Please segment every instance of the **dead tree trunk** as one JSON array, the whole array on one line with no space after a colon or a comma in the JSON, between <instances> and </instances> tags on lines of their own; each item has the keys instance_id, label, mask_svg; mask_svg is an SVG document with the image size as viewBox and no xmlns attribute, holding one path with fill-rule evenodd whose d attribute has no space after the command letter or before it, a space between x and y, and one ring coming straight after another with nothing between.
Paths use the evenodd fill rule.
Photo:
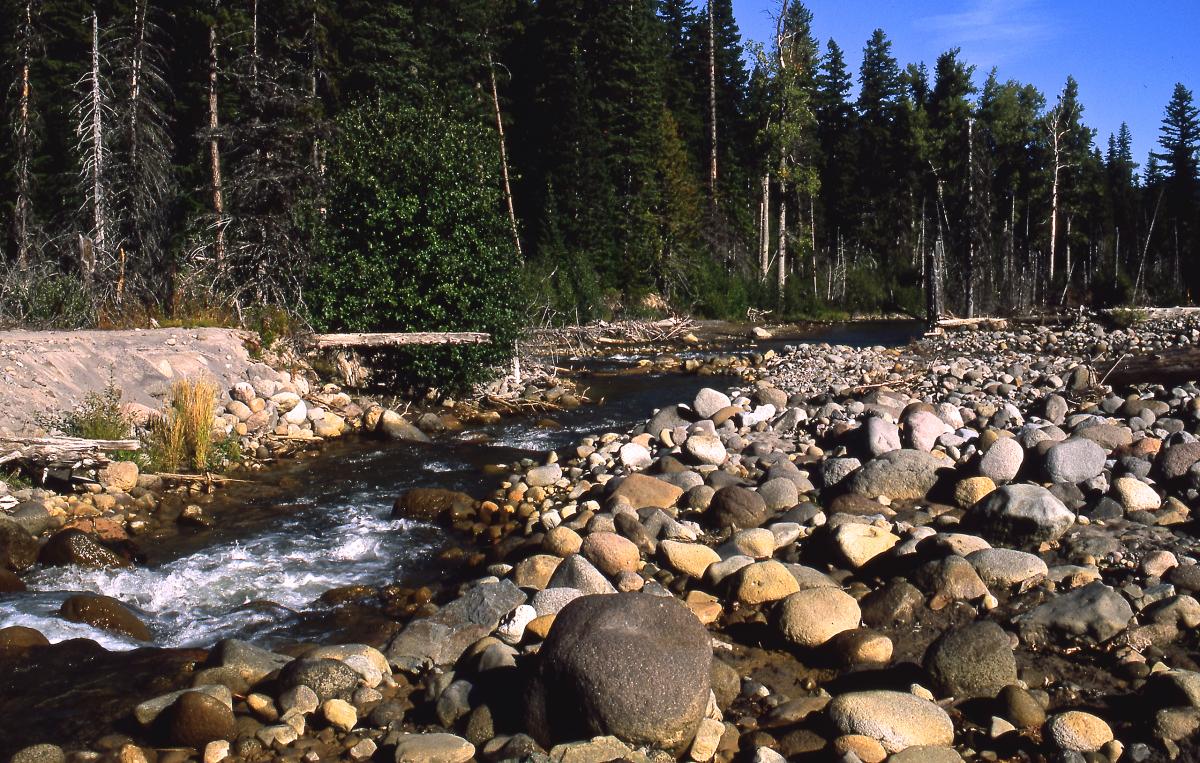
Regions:
<instances>
[{"instance_id":1,"label":"dead tree trunk","mask_svg":"<svg viewBox=\"0 0 1200 763\"><path fill-rule=\"evenodd\" d=\"M15 175L14 233L16 239L18 268L24 271L28 266L32 247L31 234L32 179L31 74L33 35L33 0L26 0L24 7L24 26L20 29L17 47L20 63L20 71L18 85L18 110L15 137L16 158Z\"/></svg>"},{"instance_id":2,"label":"dead tree trunk","mask_svg":"<svg viewBox=\"0 0 1200 763\"><path fill-rule=\"evenodd\" d=\"M501 171L504 193L510 225L516 251L519 257L523 257L522 249L510 180L504 124L499 100L497 82L492 57L490 49L487 54L487 62L489 70L491 90L498 135L501 165Z\"/></svg>"},{"instance_id":3,"label":"dead tree trunk","mask_svg":"<svg viewBox=\"0 0 1200 763\"><path fill-rule=\"evenodd\" d=\"M210 186L215 224L213 248L214 259L219 274L224 276L226 254L225 229L226 225L221 163L221 152L219 134L220 125L219 114L218 87L219 67L216 19L209 27L209 81L208 98L209 134ZM214 0L214 12L219 8L219 0Z\"/></svg>"},{"instance_id":4,"label":"dead tree trunk","mask_svg":"<svg viewBox=\"0 0 1200 763\"><path fill-rule=\"evenodd\" d=\"M966 264L965 283L966 314L968 318L974 318L976 309L975 300L975 283L976 229L974 168L974 118L968 118L968 206L967 210L968 220L968 248Z\"/></svg>"},{"instance_id":5,"label":"dead tree trunk","mask_svg":"<svg viewBox=\"0 0 1200 763\"><path fill-rule=\"evenodd\" d=\"M779 182L779 207L778 230L777 267L777 286L779 298L782 302L787 280L787 215L786 192L786 182L781 175Z\"/></svg>"},{"instance_id":6,"label":"dead tree trunk","mask_svg":"<svg viewBox=\"0 0 1200 763\"><path fill-rule=\"evenodd\" d=\"M708 66L709 88L709 127L710 149L709 186L711 208L715 214L718 204L717 192L718 172L718 139L717 116L715 42L715 17L712 0L707 3L708 29Z\"/></svg>"},{"instance_id":7,"label":"dead tree trunk","mask_svg":"<svg viewBox=\"0 0 1200 763\"><path fill-rule=\"evenodd\" d=\"M93 10L91 17L91 49L90 66L82 81L87 90L79 111L78 131L91 221L90 256L81 256L81 274L89 291L93 288L98 263L105 260L107 254L108 228L106 180L107 158L104 128L106 104L102 82L99 25L97 13Z\"/></svg>"},{"instance_id":8,"label":"dead tree trunk","mask_svg":"<svg viewBox=\"0 0 1200 763\"><path fill-rule=\"evenodd\" d=\"M765 284L768 277L770 265L769 247L770 243L770 175L765 173L761 181L762 198L760 204L760 231L759 250L760 280Z\"/></svg>"}]
</instances>

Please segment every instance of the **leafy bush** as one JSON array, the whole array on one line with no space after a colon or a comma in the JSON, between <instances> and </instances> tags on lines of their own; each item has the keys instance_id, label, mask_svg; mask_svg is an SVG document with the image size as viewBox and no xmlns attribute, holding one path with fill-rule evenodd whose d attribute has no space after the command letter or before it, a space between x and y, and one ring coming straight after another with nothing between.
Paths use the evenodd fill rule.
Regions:
<instances>
[{"instance_id":1,"label":"leafy bush","mask_svg":"<svg viewBox=\"0 0 1200 763\"><path fill-rule=\"evenodd\" d=\"M164 411L149 420L145 437L149 462L155 470L174 471L188 467L200 472L210 467L210 454L213 444L213 424L218 388L214 381L206 379L181 379L172 384L171 397Z\"/></svg>"},{"instance_id":2,"label":"leafy bush","mask_svg":"<svg viewBox=\"0 0 1200 763\"><path fill-rule=\"evenodd\" d=\"M397 381L408 384L458 386L478 379L487 367L508 359L519 327L516 308L522 303L520 266L502 209L495 136L470 122L420 107L384 100L360 105L338 118L338 136L329 153L327 207L324 223L318 230L316 263L306 295L314 328L329 331L479 331L493 334L491 345L405 350L396 362Z\"/></svg>"},{"instance_id":3,"label":"leafy bush","mask_svg":"<svg viewBox=\"0 0 1200 763\"><path fill-rule=\"evenodd\" d=\"M121 440L129 437L133 427L133 420L122 404L122 391L111 378L102 391L88 393L80 404L72 411L35 415L34 422L43 429L60 431L66 436L100 440Z\"/></svg>"}]
</instances>

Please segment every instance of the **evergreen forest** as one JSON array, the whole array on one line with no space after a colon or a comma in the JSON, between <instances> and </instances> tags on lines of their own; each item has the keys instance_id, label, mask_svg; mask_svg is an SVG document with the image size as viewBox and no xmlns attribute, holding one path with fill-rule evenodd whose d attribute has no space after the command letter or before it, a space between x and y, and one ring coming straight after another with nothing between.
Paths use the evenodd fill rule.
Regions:
<instances>
[{"instance_id":1,"label":"evergreen forest","mask_svg":"<svg viewBox=\"0 0 1200 763\"><path fill-rule=\"evenodd\" d=\"M246 324L278 311L317 328L340 330L492 330L509 337L521 322L581 320L669 307L696 315L743 318L751 307L790 317L872 312L1003 314L1084 304L1187 303L1200 294L1200 116L1187 82L1174 87L1152 155L1133 156L1130 129L1098 136L1072 78L1047 94L994 70L983 76L954 48L930 62L898 61L884 29L865 40L817 40L810 11L798 0L778 0L773 40L762 46L743 39L727 0L2 0L3 106L0 308L7 322L116 326L133 319L217 315ZM861 68L851 72L843 45L863 50Z\"/></svg>"}]
</instances>

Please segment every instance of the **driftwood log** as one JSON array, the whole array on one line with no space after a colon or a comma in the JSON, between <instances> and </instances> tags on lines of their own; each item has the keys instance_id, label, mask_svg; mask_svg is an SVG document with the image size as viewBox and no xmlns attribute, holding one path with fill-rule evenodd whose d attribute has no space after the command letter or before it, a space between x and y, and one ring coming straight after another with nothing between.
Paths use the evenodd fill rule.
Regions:
<instances>
[{"instance_id":1,"label":"driftwood log","mask_svg":"<svg viewBox=\"0 0 1200 763\"><path fill-rule=\"evenodd\" d=\"M1200 381L1200 347L1185 347L1153 353L1125 357L1097 368L1105 383L1115 388L1144 383L1160 384L1169 387L1192 381Z\"/></svg>"},{"instance_id":2,"label":"driftwood log","mask_svg":"<svg viewBox=\"0 0 1200 763\"><path fill-rule=\"evenodd\" d=\"M0 437L0 465L7 464L19 465L32 472L40 472L43 483L51 476L69 481L75 478L75 473L105 466L112 460L106 454L118 451L138 451L142 444L137 440L96 440L67 437L23 438Z\"/></svg>"},{"instance_id":3,"label":"driftwood log","mask_svg":"<svg viewBox=\"0 0 1200 763\"><path fill-rule=\"evenodd\" d=\"M310 346L316 349L361 348L379 348L413 346L464 345L486 344L491 341L491 335L486 333L470 332L418 332L414 333L355 333L321 334L313 335L310 339Z\"/></svg>"}]
</instances>

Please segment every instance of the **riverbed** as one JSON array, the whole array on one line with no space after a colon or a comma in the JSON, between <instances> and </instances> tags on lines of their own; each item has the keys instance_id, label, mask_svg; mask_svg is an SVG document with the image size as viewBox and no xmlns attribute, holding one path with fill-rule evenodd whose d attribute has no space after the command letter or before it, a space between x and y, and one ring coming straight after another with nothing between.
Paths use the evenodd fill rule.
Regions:
<instances>
[{"instance_id":1,"label":"riverbed","mask_svg":"<svg viewBox=\"0 0 1200 763\"><path fill-rule=\"evenodd\" d=\"M90 592L113 596L134 608L150 628L156 647L206 647L223 638L240 637L268 646L322 635L320 595L337 587L399 583L413 586L436 581L448 574L438 555L452 540L444 530L423 522L391 519L391 505L398 494L410 487L446 487L481 496L495 488L503 476L485 474L484 466L541 457L589 435L628 429L663 405L691 399L702 386L723 386L711 377L679 374L626 374L648 355L629 354L600 359L557 358L557 362L585 373L581 381L593 403L555 416L557 427L526 417L508 418L497 424L442 436L427 446L362 440L331 446L316 457L284 468L284 487L222 511L217 527L189 532L147 551L147 562L131 570L88 570L77 568L37 568L24 577L30 591L0 596L0 628L19 624L40 630L52 643L75 638L91 639L111 650L130 650L146 644L57 617L62 601L73 593ZM781 351L788 345L825 342L853 346L899 346L920 335L920 326L906 321L832 325L805 334L731 344L716 351L734 353Z\"/></svg>"}]
</instances>

